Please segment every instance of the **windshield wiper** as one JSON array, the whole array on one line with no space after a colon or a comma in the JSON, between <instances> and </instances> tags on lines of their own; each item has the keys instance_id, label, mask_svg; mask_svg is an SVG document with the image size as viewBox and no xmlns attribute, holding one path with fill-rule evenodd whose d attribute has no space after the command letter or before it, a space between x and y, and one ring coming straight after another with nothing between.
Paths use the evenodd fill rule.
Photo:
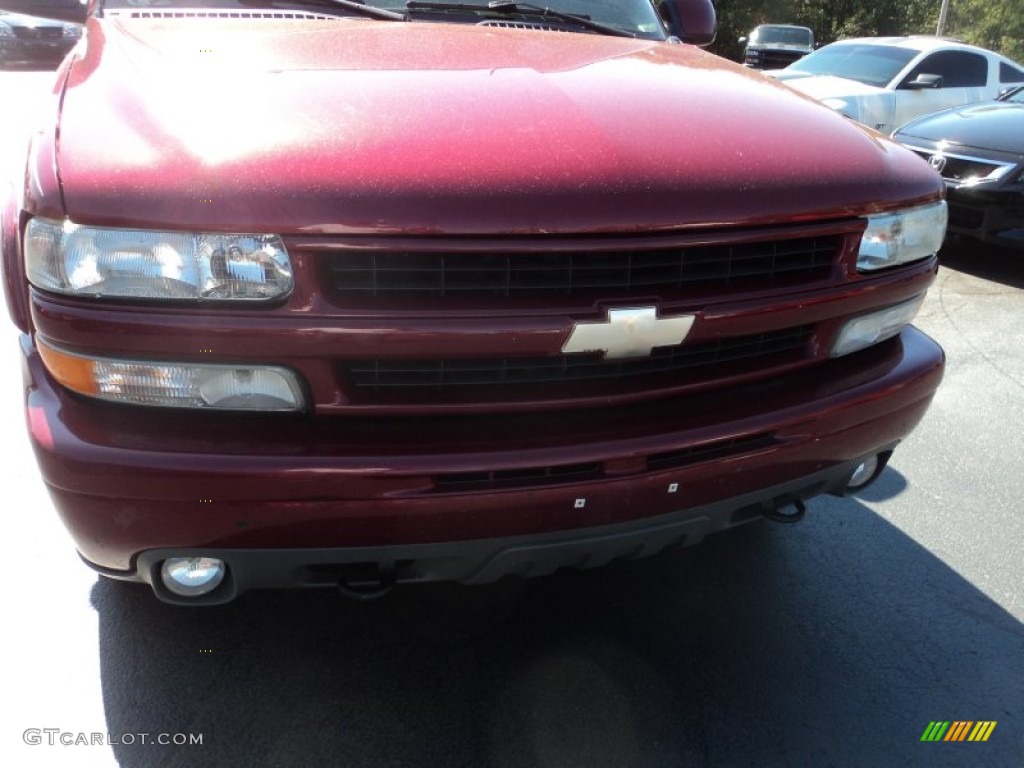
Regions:
<instances>
[{"instance_id":1,"label":"windshield wiper","mask_svg":"<svg viewBox=\"0 0 1024 768\"><path fill-rule=\"evenodd\" d=\"M278 7L282 5L294 8L295 6L316 7L322 8L329 7L341 8L366 17L377 19L399 21L407 21L408 17L403 14L369 5L357 0L239 0L244 4L266 7Z\"/></svg>"},{"instance_id":2,"label":"windshield wiper","mask_svg":"<svg viewBox=\"0 0 1024 768\"><path fill-rule=\"evenodd\" d=\"M588 18L517 0L492 0L486 4L480 4L449 2L434 2L430 0L408 0L405 7L409 10L447 10L483 13L489 12L507 14L537 15L543 18L547 17L570 23L608 35L634 38L636 35L625 30L593 21Z\"/></svg>"}]
</instances>

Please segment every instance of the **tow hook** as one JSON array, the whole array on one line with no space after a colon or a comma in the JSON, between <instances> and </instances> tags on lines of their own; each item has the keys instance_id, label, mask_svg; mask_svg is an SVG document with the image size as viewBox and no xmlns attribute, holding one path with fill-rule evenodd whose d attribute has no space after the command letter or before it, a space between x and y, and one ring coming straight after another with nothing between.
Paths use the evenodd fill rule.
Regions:
<instances>
[{"instance_id":1,"label":"tow hook","mask_svg":"<svg viewBox=\"0 0 1024 768\"><path fill-rule=\"evenodd\" d=\"M762 513L765 518L774 522L790 524L800 522L805 517L806 511L806 505L802 499L797 498L788 503L776 506L766 504L763 509Z\"/></svg>"},{"instance_id":2,"label":"tow hook","mask_svg":"<svg viewBox=\"0 0 1024 768\"><path fill-rule=\"evenodd\" d=\"M378 599L390 593L396 585L395 564L391 562L379 563L376 578L356 577L349 577L343 576L338 579L337 586L339 593L348 598L362 602Z\"/></svg>"}]
</instances>

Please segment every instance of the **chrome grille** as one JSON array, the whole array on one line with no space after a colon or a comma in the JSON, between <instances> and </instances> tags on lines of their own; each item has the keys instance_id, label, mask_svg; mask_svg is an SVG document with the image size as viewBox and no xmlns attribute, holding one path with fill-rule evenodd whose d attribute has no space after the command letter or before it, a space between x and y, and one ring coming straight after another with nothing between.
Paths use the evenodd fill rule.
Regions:
<instances>
[{"instance_id":1,"label":"chrome grille","mask_svg":"<svg viewBox=\"0 0 1024 768\"><path fill-rule=\"evenodd\" d=\"M1004 169L1012 168L1013 164L1003 163L965 156L933 151L917 148L913 148L914 152L924 159L929 161L933 157L942 157L943 165L939 174L947 181L959 183L975 182L986 179Z\"/></svg>"},{"instance_id":2,"label":"chrome grille","mask_svg":"<svg viewBox=\"0 0 1024 768\"><path fill-rule=\"evenodd\" d=\"M1002 166L968 159L953 157L947 157L945 167L941 174L944 178L962 182L971 179L984 179Z\"/></svg>"}]
</instances>

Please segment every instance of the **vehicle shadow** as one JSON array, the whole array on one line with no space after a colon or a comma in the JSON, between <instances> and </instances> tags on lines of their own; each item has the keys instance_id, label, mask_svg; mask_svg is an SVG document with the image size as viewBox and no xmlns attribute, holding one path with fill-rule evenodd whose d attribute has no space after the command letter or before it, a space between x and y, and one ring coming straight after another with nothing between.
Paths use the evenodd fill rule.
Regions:
<instances>
[{"instance_id":1,"label":"vehicle shadow","mask_svg":"<svg viewBox=\"0 0 1024 768\"><path fill-rule=\"evenodd\" d=\"M1015 288L1024 288L1024 250L1015 250L993 246L964 237L954 237L947 240L940 253L940 264L960 272Z\"/></svg>"},{"instance_id":2,"label":"vehicle shadow","mask_svg":"<svg viewBox=\"0 0 1024 768\"><path fill-rule=\"evenodd\" d=\"M202 734L202 744L182 747L130 744L114 747L124 766L544 766L596 766L953 765L1020 766L1024 755L1024 625L893 525L855 499L814 501L805 523L787 526L759 523L706 541L702 546L597 570L478 590L457 587L405 589L375 603L352 603L329 592L258 592L220 609L182 609L159 604L146 588L99 580L92 593L99 620L102 684L108 731L112 734ZM999 724L986 744L921 743L930 720L997 720ZM905 481L890 468L875 491L883 497L900 493Z\"/></svg>"}]
</instances>

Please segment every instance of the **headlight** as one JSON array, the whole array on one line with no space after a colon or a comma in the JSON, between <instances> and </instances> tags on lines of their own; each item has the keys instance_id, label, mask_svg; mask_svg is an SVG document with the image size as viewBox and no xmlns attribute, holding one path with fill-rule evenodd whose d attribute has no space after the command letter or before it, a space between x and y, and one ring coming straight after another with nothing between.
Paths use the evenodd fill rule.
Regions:
<instances>
[{"instance_id":1,"label":"headlight","mask_svg":"<svg viewBox=\"0 0 1024 768\"><path fill-rule=\"evenodd\" d=\"M65 26L63 29L63 37L69 39L74 39L76 40L81 38L82 32L81 28L77 26Z\"/></svg>"},{"instance_id":2,"label":"headlight","mask_svg":"<svg viewBox=\"0 0 1024 768\"><path fill-rule=\"evenodd\" d=\"M839 357L871 346L899 334L913 319L922 305L925 295L921 294L909 301L853 318L846 322L838 335L830 353L831 357Z\"/></svg>"},{"instance_id":3,"label":"headlight","mask_svg":"<svg viewBox=\"0 0 1024 768\"><path fill-rule=\"evenodd\" d=\"M272 300L286 296L292 289L293 281L290 261L281 239L275 235L164 232L144 230L95 228L37 218L27 224L24 251L28 279L36 288L77 296L170 300Z\"/></svg>"},{"instance_id":4,"label":"headlight","mask_svg":"<svg viewBox=\"0 0 1024 768\"><path fill-rule=\"evenodd\" d=\"M11 27L5 24L0 23L0 37L14 37L15 35Z\"/></svg>"},{"instance_id":5,"label":"headlight","mask_svg":"<svg viewBox=\"0 0 1024 768\"><path fill-rule=\"evenodd\" d=\"M872 271L907 263L928 257L936 253L944 240L947 221L947 209L945 201L935 203L894 213L867 216L867 228L862 237L857 263L858 271Z\"/></svg>"}]
</instances>

